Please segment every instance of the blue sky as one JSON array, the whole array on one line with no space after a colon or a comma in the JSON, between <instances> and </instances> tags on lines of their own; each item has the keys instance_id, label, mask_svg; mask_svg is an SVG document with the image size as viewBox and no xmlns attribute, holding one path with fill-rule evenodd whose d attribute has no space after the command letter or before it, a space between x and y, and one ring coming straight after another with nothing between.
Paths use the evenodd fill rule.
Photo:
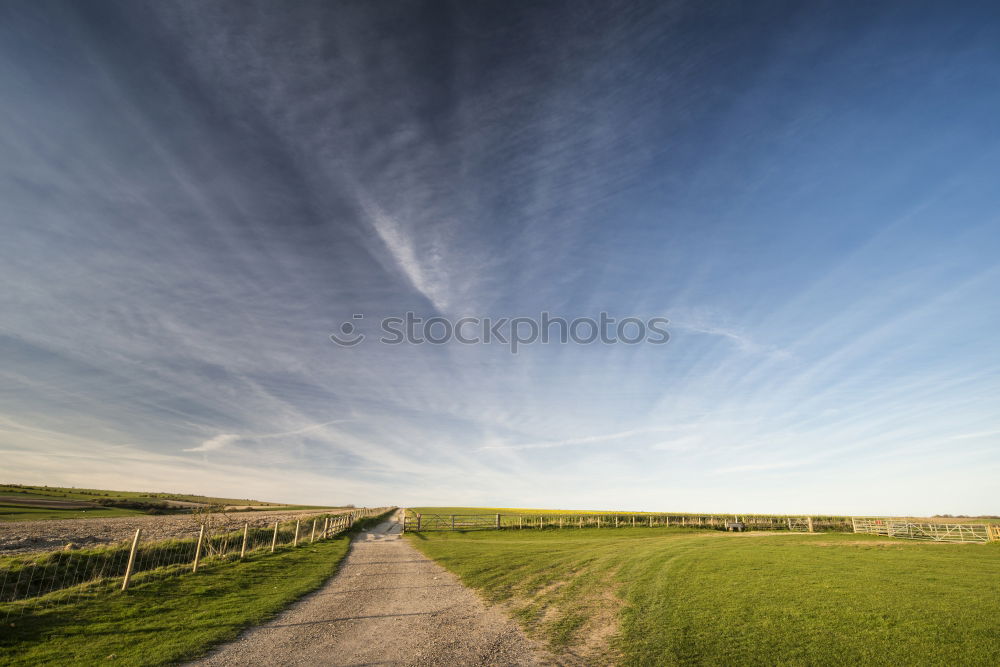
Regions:
<instances>
[{"instance_id":1,"label":"blue sky","mask_svg":"<svg viewBox=\"0 0 1000 667\"><path fill-rule=\"evenodd\" d=\"M997 340L1000 281L1000 19L987 4L847 3L399 3L38 3L0 8L0 360L0 468L10 481L196 492L289 501L796 513L998 513L996 478L1000 470L1000 357ZM369 334L380 318L410 311L425 317L611 316L670 319L668 345L529 345L513 355L503 345L333 345L328 336L356 313Z\"/></svg>"}]
</instances>

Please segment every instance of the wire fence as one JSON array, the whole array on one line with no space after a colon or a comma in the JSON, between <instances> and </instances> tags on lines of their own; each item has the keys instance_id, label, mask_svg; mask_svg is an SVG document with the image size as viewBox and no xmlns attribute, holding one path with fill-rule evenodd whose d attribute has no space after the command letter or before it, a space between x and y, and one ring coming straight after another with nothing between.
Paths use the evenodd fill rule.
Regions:
<instances>
[{"instance_id":1,"label":"wire fence","mask_svg":"<svg viewBox=\"0 0 1000 667\"><path fill-rule=\"evenodd\" d=\"M679 527L699 529L738 531L754 530L808 532L830 531L851 532L853 528L850 517L824 516L704 515L678 514L508 514L504 513L472 514L418 513L408 509L404 516L404 531L449 531L520 529L616 528L632 527L637 528Z\"/></svg>"},{"instance_id":2,"label":"wire fence","mask_svg":"<svg viewBox=\"0 0 1000 667\"><path fill-rule=\"evenodd\" d=\"M207 563L236 562L251 556L272 554L302 545L333 538L348 531L359 521L384 514L393 508L358 508L345 513L308 515L294 520L278 521L267 527L256 526L233 515L205 513L192 522L191 537L144 542L142 528L138 528L130 540L96 548L59 550L0 557L0 612L6 621L48 607L104 592L127 590L130 585L158 578L197 572L199 567Z\"/></svg>"}]
</instances>

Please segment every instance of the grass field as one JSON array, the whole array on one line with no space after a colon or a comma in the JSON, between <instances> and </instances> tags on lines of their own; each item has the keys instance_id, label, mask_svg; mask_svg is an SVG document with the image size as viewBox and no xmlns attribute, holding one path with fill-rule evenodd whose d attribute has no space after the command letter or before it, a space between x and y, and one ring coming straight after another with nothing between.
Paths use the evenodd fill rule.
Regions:
<instances>
[{"instance_id":1,"label":"grass field","mask_svg":"<svg viewBox=\"0 0 1000 667\"><path fill-rule=\"evenodd\" d=\"M159 492L139 492L10 484L0 484L0 521L22 521L54 519L104 518L146 514L151 512L164 513L187 511L196 506L234 506L255 509L332 509L326 506L302 506L246 499L239 499ZM187 504L187 508L167 506L167 504Z\"/></svg>"},{"instance_id":2,"label":"grass field","mask_svg":"<svg viewBox=\"0 0 1000 667\"><path fill-rule=\"evenodd\" d=\"M31 521L38 520L61 519L106 518L140 515L145 514L142 510L119 508L56 509L49 508L29 507L21 505L0 502L0 522L9 521Z\"/></svg>"},{"instance_id":3,"label":"grass field","mask_svg":"<svg viewBox=\"0 0 1000 667\"><path fill-rule=\"evenodd\" d=\"M594 663L609 662L631 665L715 664L996 664L1000 649L1000 544L929 544L850 534L733 534L682 529L624 528L617 530L584 529L580 530L447 532L408 534L407 539L490 599L507 605L529 634L546 642L556 651Z\"/></svg>"},{"instance_id":4,"label":"grass field","mask_svg":"<svg viewBox=\"0 0 1000 667\"><path fill-rule=\"evenodd\" d=\"M172 664L202 655L210 646L235 638L242 629L264 621L306 593L316 589L334 573L348 550L350 535L295 548L284 548L280 553L255 555L236 563L218 562L205 564L197 573L163 577L150 573L136 574L128 591L119 593L120 579L86 589L79 599L19 615L17 603L0 604L0 619L5 618L12 605L14 610L0 635L0 661L5 665L88 665L107 662L132 666ZM370 519L359 523L355 530L378 520Z\"/></svg>"}]
</instances>

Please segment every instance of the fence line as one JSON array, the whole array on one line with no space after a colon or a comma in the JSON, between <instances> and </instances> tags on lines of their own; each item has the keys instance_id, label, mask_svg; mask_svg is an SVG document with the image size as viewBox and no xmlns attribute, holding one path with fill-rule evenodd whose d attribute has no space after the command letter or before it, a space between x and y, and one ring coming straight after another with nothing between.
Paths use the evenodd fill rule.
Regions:
<instances>
[{"instance_id":1,"label":"fence line","mask_svg":"<svg viewBox=\"0 0 1000 667\"><path fill-rule=\"evenodd\" d=\"M126 591L134 582L199 571L199 567L209 562L238 562L252 556L265 556L279 549L293 548L307 541L300 536L301 518L265 527L253 527L248 520L234 526L231 514L225 524L212 515L206 515L197 530L197 537L143 542L141 527L129 541L96 548L56 550L0 557L0 609L5 608L5 620L42 608L96 594L116 590ZM309 543L335 537L351 529L358 521L386 513L395 508L363 508L340 514L318 514L305 517Z\"/></svg>"},{"instance_id":2,"label":"fence line","mask_svg":"<svg viewBox=\"0 0 1000 667\"><path fill-rule=\"evenodd\" d=\"M679 527L719 530L758 530L804 532L829 531L863 533L911 539L944 542L979 542L1000 541L1000 524L981 524L922 522L905 519L878 517L863 517L728 515L634 514L508 514L502 513L480 514L455 514L421 513L405 511L403 521L403 531L441 531L560 529L568 528Z\"/></svg>"},{"instance_id":3,"label":"fence line","mask_svg":"<svg viewBox=\"0 0 1000 667\"><path fill-rule=\"evenodd\" d=\"M530 529L599 528L645 527L650 528L668 526L720 530L778 530L798 532L813 532L817 530L831 530L850 532L852 527L849 517L805 517L742 515L623 514L506 514L502 513L480 514L454 514L418 513L404 512L403 531L410 531Z\"/></svg>"},{"instance_id":4,"label":"fence line","mask_svg":"<svg viewBox=\"0 0 1000 667\"><path fill-rule=\"evenodd\" d=\"M1000 541L1000 525L923 522L917 522L906 519L899 519L880 517L856 517L852 519L853 532L909 539L942 542L979 542Z\"/></svg>"}]
</instances>

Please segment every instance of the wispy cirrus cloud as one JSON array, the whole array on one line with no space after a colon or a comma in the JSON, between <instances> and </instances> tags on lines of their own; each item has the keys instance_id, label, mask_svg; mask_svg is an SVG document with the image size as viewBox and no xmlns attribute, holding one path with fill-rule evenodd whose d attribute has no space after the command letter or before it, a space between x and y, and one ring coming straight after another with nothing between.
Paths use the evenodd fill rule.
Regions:
<instances>
[{"instance_id":1,"label":"wispy cirrus cloud","mask_svg":"<svg viewBox=\"0 0 1000 667\"><path fill-rule=\"evenodd\" d=\"M998 378L995 295L1000 289L993 180L1000 158L981 110L995 107L987 37L976 32L961 51L940 35L963 32L969 17L941 11L937 21L911 23L842 15L833 7L746 21L740 12L717 11L704 35L678 32L674 5L652 3L580 14L551 4L514 6L504 17L465 8L459 20L433 20L410 5L221 5L182 1L62 12L42 3L11 10L0 27L0 128L0 266L1 398L17 427L0 428L10 473L35 481L171 486L217 494L228 470L276 501L327 502L330 489L356 495L348 501L420 503L757 511L994 512ZM365 323L410 310L423 314L613 316L667 316L673 338L666 346L538 345L517 355L490 346L332 346L327 335L356 312ZM870 479L927 479L935 483L883 492ZM804 43L817 57L776 62L761 54L799 53ZM871 70L872 43L893 56ZM947 124L936 113L939 99L952 99ZM824 25L850 25L849 40ZM235 463L234 451L259 467Z\"/></svg>"},{"instance_id":2,"label":"wispy cirrus cloud","mask_svg":"<svg viewBox=\"0 0 1000 667\"><path fill-rule=\"evenodd\" d=\"M284 432L260 434L219 434L204 441L196 447L182 450L188 452L205 452L214 451L226 448L242 440L264 440L302 435L317 431L331 425L351 421L349 420L333 420L321 423L308 425L297 429Z\"/></svg>"},{"instance_id":3,"label":"wispy cirrus cloud","mask_svg":"<svg viewBox=\"0 0 1000 667\"><path fill-rule=\"evenodd\" d=\"M440 266L441 258L432 250L428 251L428 247L419 248L415 245L413 234L406 232L400 223L391 217L374 202L363 196L362 203L366 216L387 250L396 266L414 289L430 301L436 310L441 313L447 313L449 308L448 283Z\"/></svg>"}]
</instances>

